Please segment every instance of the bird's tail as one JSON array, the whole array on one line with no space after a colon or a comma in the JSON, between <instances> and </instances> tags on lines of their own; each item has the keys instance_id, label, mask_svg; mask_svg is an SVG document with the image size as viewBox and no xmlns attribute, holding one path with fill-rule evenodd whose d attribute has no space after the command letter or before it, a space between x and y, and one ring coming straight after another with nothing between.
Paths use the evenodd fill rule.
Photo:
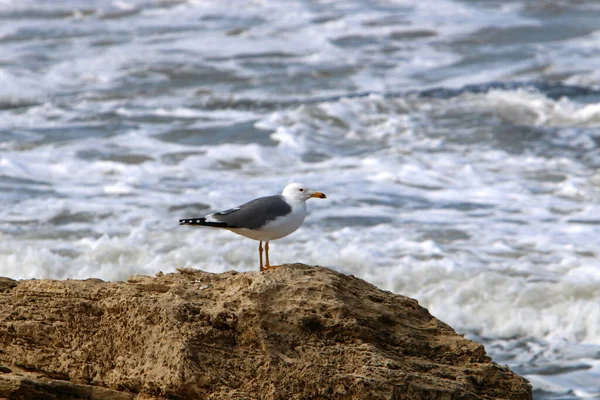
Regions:
<instances>
[{"instance_id":1,"label":"bird's tail","mask_svg":"<svg viewBox=\"0 0 600 400\"><path fill-rule=\"evenodd\" d=\"M216 221L209 221L204 217L199 218L180 219L179 221L179 225L191 225L202 226L221 227L225 227L228 225L224 223Z\"/></svg>"}]
</instances>

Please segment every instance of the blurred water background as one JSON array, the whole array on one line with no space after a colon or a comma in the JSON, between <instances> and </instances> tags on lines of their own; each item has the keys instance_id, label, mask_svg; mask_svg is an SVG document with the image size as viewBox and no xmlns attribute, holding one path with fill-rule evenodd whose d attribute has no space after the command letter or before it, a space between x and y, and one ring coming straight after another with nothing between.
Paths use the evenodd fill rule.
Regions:
<instances>
[{"instance_id":1,"label":"blurred water background","mask_svg":"<svg viewBox=\"0 0 600 400\"><path fill-rule=\"evenodd\" d=\"M184 266L216 272L257 270L256 243L224 231L178 227L177 220L234 206L257 196L278 193L288 182L299 181L328 194L328 201L309 201L310 215L297 233L271 244L271 261L318 264L361 277L385 289L411 296L457 330L482 343L495 360L528 377L534 386L536 399L600 398L600 22L599 1L470 0L300 1L0 0L0 275L16 278L98 278L121 281L131 274L167 273Z\"/></svg>"}]
</instances>

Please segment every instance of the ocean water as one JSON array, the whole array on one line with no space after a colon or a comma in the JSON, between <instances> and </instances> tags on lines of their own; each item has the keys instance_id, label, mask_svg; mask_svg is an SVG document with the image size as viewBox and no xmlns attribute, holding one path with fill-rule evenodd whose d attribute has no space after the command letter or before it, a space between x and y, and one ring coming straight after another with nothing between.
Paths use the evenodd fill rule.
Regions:
<instances>
[{"instance_id":1,"label":"ocean water","mask_svg":"<svg viewBox=\"0 0 600 400\"><path fill-rule=\"evenodd\" d=\"M257 270L256 242L222 231L178 226L178 218L201 216L260 196L279 193L288 182L298 181L327 194L328 200L310 200L308 218L299 232L271 244L271 263L299 262L322 265L366 279L384 289L411 296L458 331L484 344L495 361L507 365L533 382L536 399L600 399L600 4L596 1L391 0L369 1L234 1L64 0L60 1L0 0L0 276L19 278L90 278L121 281L131 274L153 274L187 266L215 272Z\"/></svg>"}]
</instances>

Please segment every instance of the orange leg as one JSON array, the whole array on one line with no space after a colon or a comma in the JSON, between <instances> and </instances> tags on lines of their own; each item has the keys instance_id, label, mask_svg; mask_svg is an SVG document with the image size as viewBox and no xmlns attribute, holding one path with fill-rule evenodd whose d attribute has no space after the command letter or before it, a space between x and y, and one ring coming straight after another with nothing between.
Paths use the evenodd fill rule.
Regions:
<instances>
[{"instance_id":1,"label":"orange leg","mask_svg":"<svg viewBox=\"0 0 600 400\"><path fill-rule=\"evenodd\" d=\"M263 270L269 270L278 268L280 266L271 266L269 262L269 242L267 241L266 240L265 245L266 263Z\"/></svg>"},{"instance_id":2,"label":"orange leg","mask_svg":"<svg viewBox=\"0 0 600 400\"><path fill-rule=\"evenodd\" d=\"M259 241L259 245L258 249L259 253L259 270L262 271L263 271L263 262L262 251L263 253L262 241Z\"/></svg>"},{"instance_id":3,"label":"orange leg","mask_svg":"<svg viewBox=\"0 0 600 400\"><path fill-rule=\"evenodd\" d=\"M267 240L265 243L265 248L266 260L265 269L270 269L271 267L269 261L269 243Z\"/></svg>"}]
</instances>

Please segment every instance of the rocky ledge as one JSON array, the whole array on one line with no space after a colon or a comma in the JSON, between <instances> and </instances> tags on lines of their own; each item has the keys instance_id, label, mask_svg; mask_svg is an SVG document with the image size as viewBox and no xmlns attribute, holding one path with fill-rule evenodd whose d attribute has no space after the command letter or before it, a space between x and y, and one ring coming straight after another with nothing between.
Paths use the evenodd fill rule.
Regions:
<instances>
[{"instance_id":1,"label":"rocky ledge","mask_svg":"<svg viewBox=\"0 0 600 400\"><path fill-rule=\"evenodd\" d=\"M363 280L324 268L295 264L262 273L258 272L213 274L189 269L156 277L132 276L127 282L37 280L16 281L0 278L0 398L19 399L282 399L532 399L531 388L525 379L492 362L481 345L465 339L446 324L435 318L415 300L381 290Z\"/></svg>"}]
</instances>

